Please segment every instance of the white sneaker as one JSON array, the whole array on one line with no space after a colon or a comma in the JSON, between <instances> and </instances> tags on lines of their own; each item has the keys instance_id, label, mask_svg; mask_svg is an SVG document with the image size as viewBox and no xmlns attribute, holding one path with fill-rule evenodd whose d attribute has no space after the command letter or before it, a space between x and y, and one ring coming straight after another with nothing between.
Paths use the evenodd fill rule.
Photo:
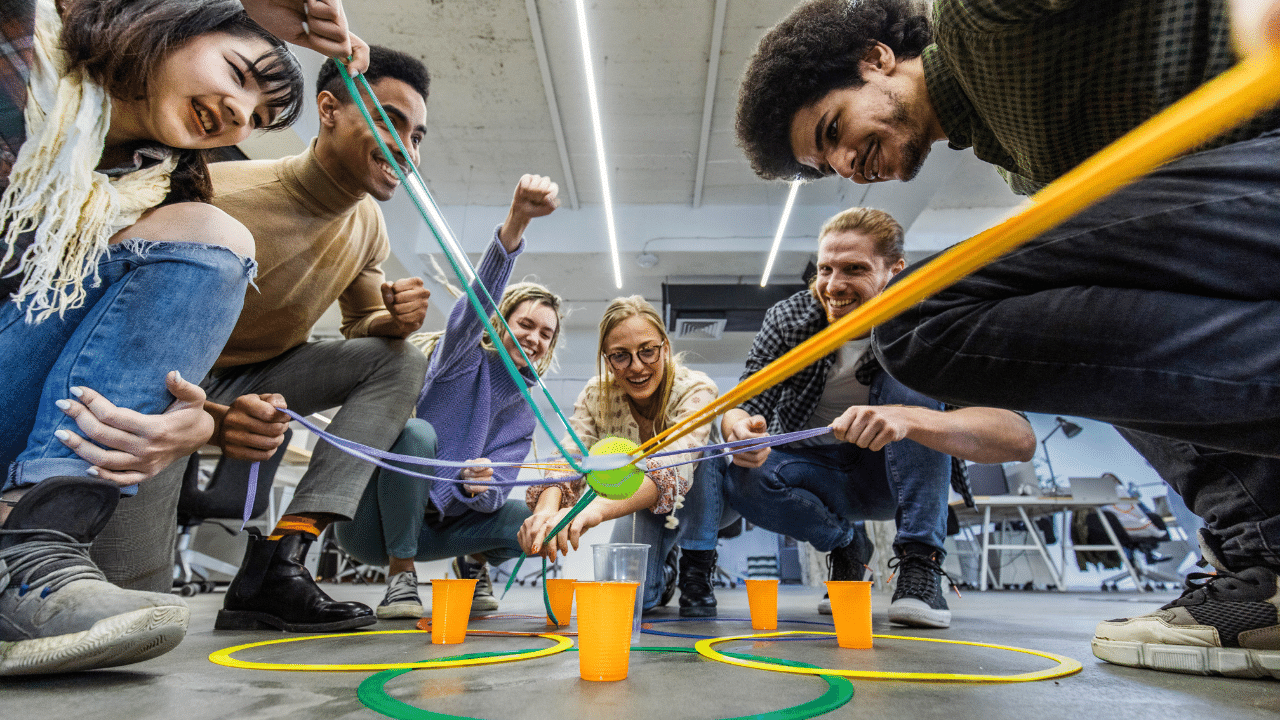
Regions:
<instances>
[{"instance_id":1,"label":"white sneaker","mask_svg":"<svg viewBox=\"0 0 1280 720\"><path fill-rule=\"evenodd\" d=\"M385 597L376 609L376 616L380 619L411 618L421 618L425 612L418 592L418 581L415 571L407 571L392 576L388 581L388 587Z\"/></svg>"}]
</instances>

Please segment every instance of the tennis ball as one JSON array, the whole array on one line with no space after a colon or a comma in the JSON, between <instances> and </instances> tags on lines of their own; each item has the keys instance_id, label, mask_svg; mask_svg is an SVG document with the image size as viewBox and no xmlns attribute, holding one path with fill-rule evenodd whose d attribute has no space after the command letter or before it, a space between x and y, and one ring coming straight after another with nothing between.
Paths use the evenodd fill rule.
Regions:
<instances>
[{"instance_id":1,"label":"tennis ball","mask_svg":"<svg viewBox=\"0 0 1280 720\"><path fill-rule=\"evenodd\" d=\"M602 470L591 470L586 473L586 480L589 486L601 496L609 499L618 500L629 498L638 490L644 478L644 473L639 470L634 463L629 463L617 468ZM589 450L589 456L629 453L639 447L633 441L611 435L596 442Z\"/></svg>"}]
</instances>

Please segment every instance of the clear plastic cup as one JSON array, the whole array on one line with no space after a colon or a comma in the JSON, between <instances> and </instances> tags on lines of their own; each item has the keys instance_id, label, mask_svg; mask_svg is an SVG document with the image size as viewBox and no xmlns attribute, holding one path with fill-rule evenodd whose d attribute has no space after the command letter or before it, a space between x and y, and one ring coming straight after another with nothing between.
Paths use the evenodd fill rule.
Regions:
<instances>
[{"instance_id":1,"label":"clear plastic cup","mask_svg":"<svg viewBox=\"0 0 1280 720\"><path fill-rule=\"evenodd\" d=\"M777 630L778 592L779 579L774 578L770 579L762 578L752 578L745 581L748 598L752 628L756 630Z\"/></svg>"},{"instance_id":2,"label":"clear plastic cup","mask_svg":"<svg viewBox=\"0 0 1280 720\"><path fill-rule=\"evenodd\" d=\"M841 648L856 649L870 649L872 645L871 581L826 581L838 643Z\"/></svg>"},{"instance_id":3,"label":"clear plastic cup","mask_svg":"<svg viewBox=\"0 0 1280 720\"><path fill-rule=\"evenodd\" d=\"M628 675L632 619L636 595L641 584L633 582L578 582L574 586L578 604L578 642L581 679L592 681L615 681L625 679Z\"/></svg>"},{"instance_id":4,"label":"clear plastic cup","mask_svg":"<svg viewBox=\"0 0 1280 720\"><path fill-rule=\"evenodd\" d=\"M559 626L566 626L570 624L574 592L575 579L552 578L546 580L546 588L552 611L555 615ZM548 626L556 627L557 623L553 623L549 615L546 621Z\"/></svg>"},{"instance_id":5,"label":"clear plastic cup","mask_svg":"<svg viewBox=\"0 0 1280 720\"><path fill-rule=\"evenodd\" d=\"M465 639L477 579L446 579L432 579L432 603L431 632L433 644L461 644Z\"/></svg>"},{"instance_id":6,"label":"clear plastic cup","mask_svg":"<svg viewBox=\"0 0 1280 720\"><path fill-rule=\"evenodd\" d=\"M640 639L643 590L646 579L648 553L651 548L646 544L620 543L593 544L595 578L596 582L630 582L637 583L641 589L636 593L632 624L631 643L638 644ZM582 615L581 601L579 597L579 623Z\"/></svg>"}]
</instances>

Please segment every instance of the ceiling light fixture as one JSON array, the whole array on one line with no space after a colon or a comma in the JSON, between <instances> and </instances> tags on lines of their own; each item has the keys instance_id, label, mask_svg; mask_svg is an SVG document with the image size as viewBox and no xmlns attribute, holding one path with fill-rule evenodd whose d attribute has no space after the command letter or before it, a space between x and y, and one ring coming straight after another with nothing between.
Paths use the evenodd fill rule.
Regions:
<instances>
[{"instance_id":1,"label":"ceiling light fixture","mask_svg":"<svg viewBox=\"0 0 1280 720\"><path fill-rule=\"evenodd\" d=\"M612 200L608 176L608 166L604 149L603 136L585 11L584 0L575 0L588 94L590 111L592 120L606 220L616 287L622 289L622 279Z\"/></svg>"},{"instance_id":2,"label":"ceiling light fixture","mask_svg":"<svg viewBox=\"0 0 1280 720\"><path fill-rule=\"evenodd\" d=\"M791 183L789 193L785 204L760 283L761 288L766 287L773 268L783 235L789 220L797 193L802 181L794 179Z\"/></svg>"}]
</instances>

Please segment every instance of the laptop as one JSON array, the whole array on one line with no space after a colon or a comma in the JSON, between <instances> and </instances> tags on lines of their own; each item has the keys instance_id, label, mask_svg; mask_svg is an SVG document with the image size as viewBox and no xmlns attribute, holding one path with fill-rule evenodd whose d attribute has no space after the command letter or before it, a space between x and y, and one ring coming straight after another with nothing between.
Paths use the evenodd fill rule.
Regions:
<instances>
[{"instance_id":1,"label":"laptop","mask_svg":"<svg viewBox=\"0 0 1280 720\"><path fill-rule=\"evenodd\" d=\"M1078 501L1083 501L1101 504L1113 504L1119 500L1116 481L1109 477L1073 477L1068 479L1072 498Z\"/></svg>"},{"instance_id":2,"label":"laptop","mask_svg":"<svg viewBox=\"0 0 1280 720\"><path fill-rule=\"evenodd\" d=\"M1040 481L1035 470L1034 464L1030 462L1020 462L1018 463L1010 463L1005 466L1005 474L1010 494L1023 496L1042 496Z\"/></svg>"}]
</instances>

